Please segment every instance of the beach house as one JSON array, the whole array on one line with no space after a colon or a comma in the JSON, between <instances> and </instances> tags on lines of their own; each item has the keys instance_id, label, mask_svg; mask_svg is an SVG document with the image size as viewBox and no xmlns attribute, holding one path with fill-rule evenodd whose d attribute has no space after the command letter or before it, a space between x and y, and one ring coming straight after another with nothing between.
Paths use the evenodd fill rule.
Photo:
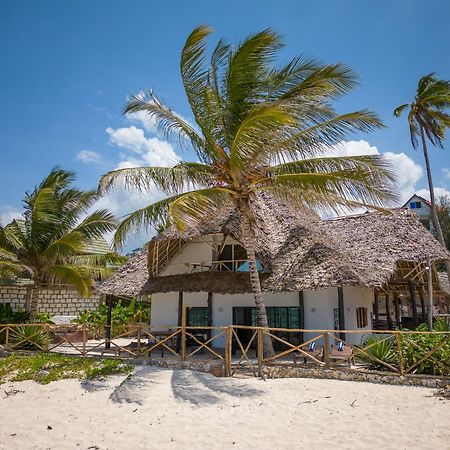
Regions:
<instances>
[{"instance_id":1,"label":"beach house","mask_svg":"<svg viewBox=\"0 0 450 450\"><path fill-rule=\"evenodd\" d=\"M412 211L373 212L327 220L323 220L307 211L289 206L264 192L253 205L255 241L260 277L270 326L291 329L369 330L373 327L413 326L425 320L428 278L431 272L434 299L449 297L435 270L436 264L447 259L450 255L422 225L419 218ZM230 211L217 218L205 218L203 226L181 233L172 227L152 239L144 252L135 256L100 287L101 291L107 295L152 296L151 324L155 326L174 327L181 325L181 310L187 306L189 326L256 325L255 306L251 289L245 250L240 241L239 217L237 212ZM431 271L426 266L427 257L432 259L433 267ZM361 335L347 340L361 339Z\"/></svg>"}]
</instances>

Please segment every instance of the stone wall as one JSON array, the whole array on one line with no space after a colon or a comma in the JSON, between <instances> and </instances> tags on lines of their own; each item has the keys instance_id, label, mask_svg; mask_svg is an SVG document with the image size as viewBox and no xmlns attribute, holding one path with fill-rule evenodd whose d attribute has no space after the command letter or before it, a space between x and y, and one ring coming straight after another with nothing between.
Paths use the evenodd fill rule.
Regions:
<instances>
[{"instance_id":1,"label":"stone wall","mask_svg":"<svg viewBox=\"0 0 450 450\"><path fill-rule=\"evenodd\" d=\"M52 316L57 315L68 316L77 314L85 310L94 310L98 309L101 299L101 294L97 293L93 293L89 298L83 298L72 286L47 286L39 288L34 288L30 286L0 286L0 303L10 303L14 310L34 310L31 312L47 312Z\"/></svg>"}]
</instances>

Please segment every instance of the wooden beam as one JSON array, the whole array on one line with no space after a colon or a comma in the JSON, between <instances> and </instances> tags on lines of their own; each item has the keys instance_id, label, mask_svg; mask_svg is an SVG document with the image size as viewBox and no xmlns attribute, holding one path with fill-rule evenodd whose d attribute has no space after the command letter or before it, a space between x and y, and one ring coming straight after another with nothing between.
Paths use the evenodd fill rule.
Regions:
<instances>
[{"instance_id":1,"label":"wooden beam","mask_svg":"<svg viewBox=\"0 0 450 450\"><path fill-rule=\"evenodd\" d=\"M338 290L338 305L339 325L339 329L341 330L345 330L345 307L344 302L343 287L339 285ZM340 339L345 340L345 333L340 333Z\"/></svg>"},{"instance_id":2,"label":"wooden beam","mask_svg":"<svg viewBox=\"0 0 450 450\"><path fill-rule=\"evenodd\" d=\"M401 328L400 309L400 298L398 293L395 293L394 296L394 300L395 316L396 324L397 328Z\"/></svg>"},{"instance_id":3,"label":"wooden beam","mask_svg":"<svg viewBox=\"0 0 450 450\"><path fill-rule=\"evenodd\" d=\"M208 314L208 326L211 327L213 322L213 313L212 304L213 294L212 292L208 292L207 302ZM208 339L212 338L211 337L211 329L209 329L207 335L208 333Z\"/></svg>"},{"instance_id":4,"label":"wooden beam","mask_svg":"<svg viewBox=\"0 0 450 450\"><path fill-rule=\"evenodd\" d=\"M379 294L378 291L374 290L374 298L373 309L375 320L374 329L378 329L379 325L379 313L378 294Z\"/></svg>"},{"instance_id":5,"label":"wooden beam","mask_svg":"<svg viewBox=\"0 0 450 450\"><path fill-rule=\"evenodd\" d=\"M305 318L304 297L304 293L303 291L299 291L298 296L299 294L299 327L300 329L304 329L305 325ZM303 343L304 341L304 334L302 331L300 334L300 342Z\"/></svg>"},{"instance_id":6,"label":"wooden beam","mask_svg":"<svg viewBox=\"0 0 450 450\"><path fill-rule=\"evenodd\" d=\"M178 301L178 322L177 320L178 327L182 327L183 313L183 291L179 292ZM177 340L176 349L177 353L179 353L181 348L181 336L179 333Z\"/></svg>"},{"instance_id":7,"label":"wooden beam","mask_svg":"<svg viewBox=\"0 0 450 450\"><path fill-rule=\"evenodd\" d=\"M413 282L409 279L408 285L413 315L414 327L417 327L418 323L418 319L417 306L416 302L414 286Z\"/></svg>"},{"instance_id":8,"label":"wooden beam","mask_svg":"<svg viewBox=\"0 0 450 450\"><path fill-rule=\"evenodd\" d=\"M111 337L112 315L112 303L113 297L112 295L108 295L106 296L107 308L107 315L105 331L105 338L106 340L105 345L105 349L109 349L111 346L110 341Z\"/></svg>"},{"instance_id":9,"label":"wooden beam","mask_svg":"<svg viewBox=\"0 0 450 450\"><path fill-rule=\"evenodd\" d=\"M390 311L389 294L386 294L385 297L385 303L387 319L387 324L388 330L392 330L393 329L393 325L391 316Z\"/></svg>"},{"instance_id":10,"label":"wooden beam","mask_svg":"<svg viewBox=\"0 0 450 450\"><path fill-rule=\"evenodd\" d=\"M418 289L421 306L422 311L421 312L422 322L425 323L427 322L426 310L424 293L423 286L421 285L419 285Z\"/></svg>"}]
</instances>

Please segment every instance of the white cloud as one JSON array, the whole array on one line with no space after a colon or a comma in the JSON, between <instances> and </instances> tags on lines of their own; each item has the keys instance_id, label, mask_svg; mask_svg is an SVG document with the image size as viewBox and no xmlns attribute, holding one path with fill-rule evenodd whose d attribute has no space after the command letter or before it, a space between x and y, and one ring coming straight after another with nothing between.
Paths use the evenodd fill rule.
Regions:
<instances>
[{"instance_id":1,"label":"white cloud","mask_svg":"<svg viewBox=\"0 0 450 450\"><path fill-rule=\"evenodd\" d=\"M140 123L138 124L142 125L145 130L149 132L156 133L157 129L157 127L156 120L145 111L139 111L134 113L128 114L126 116L130 121Z\"/></svg>"},{"instance_id":2,"label":"white cloud","mask_svg":"<svg viewBox=\"0 0 450 450\"><path fill-rule=\"evenodd\" d=\"M100 154L94 151L88 150L82 150L77 153L76 158L79 161L86 164L99 162L100 158Z\"/></svg>"},{"instance_id":3,"label":"white cloud","mask_svg":"<svg viewBox=\"0 0 450 450\"><path fill-rule=\"evenodd\" d=\"M126 150L130 150L140 157L131 157L125 154L121 154L122 160L121 167L127 167L147 165L156 166L171 166L177 163L179 159L172 146L167 142L161 140L156 137L147 138L143 132L145 131L134 126L129 127L114 129L110 127L105 130L110 135L110 142L120 148Z\"/></svg>"},{"instance_id":4,"label":"white cloud","mask_svg":"<svg viewBox=\"0 0 450 450\"><path fill-rule=\"evenodd\" d=\"M424 172L422 167L412 159L404 153L385 152L381 153L376 146L372 146L364 139L359 141L344 141L333 147L332 154L343 156L370 155L381 154L391 162L393 169L397 176L397 186L400 196L400 201L406 201L417 189L416 185L423 176Z\"/></svg>"},{"instance_id":5,"label":"white cloud","mask_svg":"<svg viewBox=\"0 0 450 450\"><path fill-rule=\"evenodd\" d=\"M0 208L0 225L4 226L8 224L14 219L18 219L22 218L22 211L19 210L9 205L1 205Z\"/></svg>"},{"instance_id":6,"label":"white cloud","mask_svg":"<svg viewBox=\"0 0 450 450\"><path fill-rule=\"evenodd\" d=\"M443 168L442 171L444 175L445 180L446 179L449 179L450 181L450 168Z\"/></svg>"},{"instance_id":7,"label":"white cloud","mask_svg":"<svg viewBox=\"0 0 450 450\"><path fill-rule=\"evenodd\" d=\"M450 192L448 189L441 187L435 187L434 190L435 197L437 202L440 197L443 197L448 196L450 199ZM428 200L430 199L429 190L430 189L421 189L416 192L419 196L420 196Z\"/></svg>"}]
</instances>

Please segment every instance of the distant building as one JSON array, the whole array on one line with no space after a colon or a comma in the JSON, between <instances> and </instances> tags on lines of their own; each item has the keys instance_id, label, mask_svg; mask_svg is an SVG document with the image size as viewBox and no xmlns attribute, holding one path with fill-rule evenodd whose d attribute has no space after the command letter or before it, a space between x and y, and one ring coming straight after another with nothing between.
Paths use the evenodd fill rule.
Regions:
<instances>
[{"instance_id":1,"label":"distant building","mask_svg":"<svg viewBox=\"0 0 450 450\"><path fill-rule=\"evenodd\" d=\"M429 231L434 232L434 226L432 218L431 207L431 203L427 200L420 196L415 194L401 207L412 210L419 218L421 222Z\"/></svg>"}]
</instances>

